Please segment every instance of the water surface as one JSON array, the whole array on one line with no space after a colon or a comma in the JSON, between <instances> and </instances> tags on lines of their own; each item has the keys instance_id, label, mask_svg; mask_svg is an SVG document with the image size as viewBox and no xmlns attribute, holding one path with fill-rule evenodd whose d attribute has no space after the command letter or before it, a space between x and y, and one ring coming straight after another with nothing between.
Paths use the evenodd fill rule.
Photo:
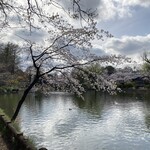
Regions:
<instances>
[{"instance_id":1,"label":"water surface","mask_svg":"<svg viewBox=\"0 0 150 150\"><path fill-rule=\"evenodd\" d=\"M20 126L20 130L25 132L23 133L31 138L38 148L45 147L49 150L136 150L149 150L150 146L150 102L149 98L150 96L149 92L130 92L123 94L123 93L115 96L111 96L105 93L101 93L89 92L84 95L85 99L84 101L72 95L63 93L57 93L51 93L51 95L47 97L39 95L30 94L21 109L19 116L17 120ZM19 97L21 95L10 94L12 95L0 95L0 107L4 109L7 114L11 116L13 113Z\"/></svg>"}]
</instances>

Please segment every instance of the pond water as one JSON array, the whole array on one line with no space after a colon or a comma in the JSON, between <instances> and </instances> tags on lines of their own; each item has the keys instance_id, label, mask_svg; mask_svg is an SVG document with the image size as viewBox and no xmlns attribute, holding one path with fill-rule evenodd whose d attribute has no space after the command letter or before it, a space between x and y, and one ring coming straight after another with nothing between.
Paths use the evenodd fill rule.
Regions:
<instances>
[{"instance_id":1,"label":"pond water","mask_svg":"<svg viewBox=\"0 0 150 150\"><path fill-rule=\"evenodd\" d=\"M25 135L29 136L33 141L36 144L37 148L45 147L49 150L150 150L150 95L148 91L147 92L143 92L130 92L124 93L117 95L112 96L105 93L101 93L89 92L84 95L85 99L84 101L72 95L64 93L51 93L51 95L47 97L39 95L30 94L25 102L22 107L17 120L21 131L23 131ZM0 107L4 109L7 114L11 116L13 113L18 100L20 96L19 94L12 94L8 95L0 95Z\"/></svg>"}]
</instances>

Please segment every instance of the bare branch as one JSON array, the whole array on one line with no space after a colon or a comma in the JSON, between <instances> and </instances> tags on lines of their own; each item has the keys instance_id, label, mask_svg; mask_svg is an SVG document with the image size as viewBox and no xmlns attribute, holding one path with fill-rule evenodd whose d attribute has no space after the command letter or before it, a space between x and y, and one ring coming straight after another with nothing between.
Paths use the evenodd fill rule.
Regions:
<instances>
[{"instance_id":1,"label":"bare branch","mask_svg":"<svg viewBox=\"0 0 150 150\"><path fill-rule=\"evenodd\" d=\"M145 62L150 64L150 59L148 57L148 53L146 51L143 55L143 59Z\"/></svg>"}]
</instances>

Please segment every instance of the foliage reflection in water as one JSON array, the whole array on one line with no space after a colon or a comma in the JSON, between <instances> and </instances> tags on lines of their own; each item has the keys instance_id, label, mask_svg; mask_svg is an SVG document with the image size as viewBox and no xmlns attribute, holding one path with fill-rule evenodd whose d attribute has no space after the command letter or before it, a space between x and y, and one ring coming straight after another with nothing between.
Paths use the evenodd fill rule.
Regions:
<instances>
[{"instance_id":1,"label":"foliage reflection in water","mask_svg":"<svg viewBox=\"0 0 150 150\"><path fill-rule=\"evenodd\" d=\"M72 95L63 93L57 93L52 93L49 97L45 97L41 95L36 96L33 94L30 95L24 104L19 115L19 120L20 129L36 143L37 147L46 147L50 150L94 150L104 149L111 150L126 150L131 149L144 150L148 150L150 146L150 101L148 100L149 96L150 96L148 92L139 92L137 93L133 92L111 96L105 93L101 93L89 92L84 95L85 99L84 101ZM11 115L17 102L17 97L20 95L0 95L0 105L7 113Z\"/></svg>"}]
</instances>

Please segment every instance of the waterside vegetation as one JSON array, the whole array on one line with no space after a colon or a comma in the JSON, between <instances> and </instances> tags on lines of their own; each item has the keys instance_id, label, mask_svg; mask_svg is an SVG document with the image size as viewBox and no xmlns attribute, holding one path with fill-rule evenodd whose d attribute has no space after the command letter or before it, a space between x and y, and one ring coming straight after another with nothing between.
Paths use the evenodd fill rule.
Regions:
<instances>
[{"instance_id":1,"label":"waterside vegetation","mask_svg":"<svg viewBox=\"0 0 150 150\"><path fill-rule=\"evenodd\" d=\"M150 63L147 61L149 60L147 55L145 53L144 58L144 62L140 69L131 68L131 67L118 68L110 65L103 66L102 67L100 63L94 62L92 64L88 64L77 68L73 68L72 70L68 72L68 71L63 72L64 76L61 74L53 73L55 74L48 74L39 80L34 87L34 90L37 91L41 92L48 91L69 91L70 87L69 82L70 81L65 78L67 76L73 79L78 81L78 85L82 85L80 86L84 88L84 91L91 90L101 91L102 78L105 78L105 80L114 82L114 86L115 84L121 89L149 89L150 87L150 73L149 75L150 69ZM20 67L19 51L20 47L12 43L9 43L5 44L1 44L0 58L4 57L0 61L0 93L15 93L21 91L23 91L26 87L33 79L35 75L35 71L33 67L29 66L24 72ZM9 69L11 68L12 65L14 69Z\"/></svg>"}]
</instances>

